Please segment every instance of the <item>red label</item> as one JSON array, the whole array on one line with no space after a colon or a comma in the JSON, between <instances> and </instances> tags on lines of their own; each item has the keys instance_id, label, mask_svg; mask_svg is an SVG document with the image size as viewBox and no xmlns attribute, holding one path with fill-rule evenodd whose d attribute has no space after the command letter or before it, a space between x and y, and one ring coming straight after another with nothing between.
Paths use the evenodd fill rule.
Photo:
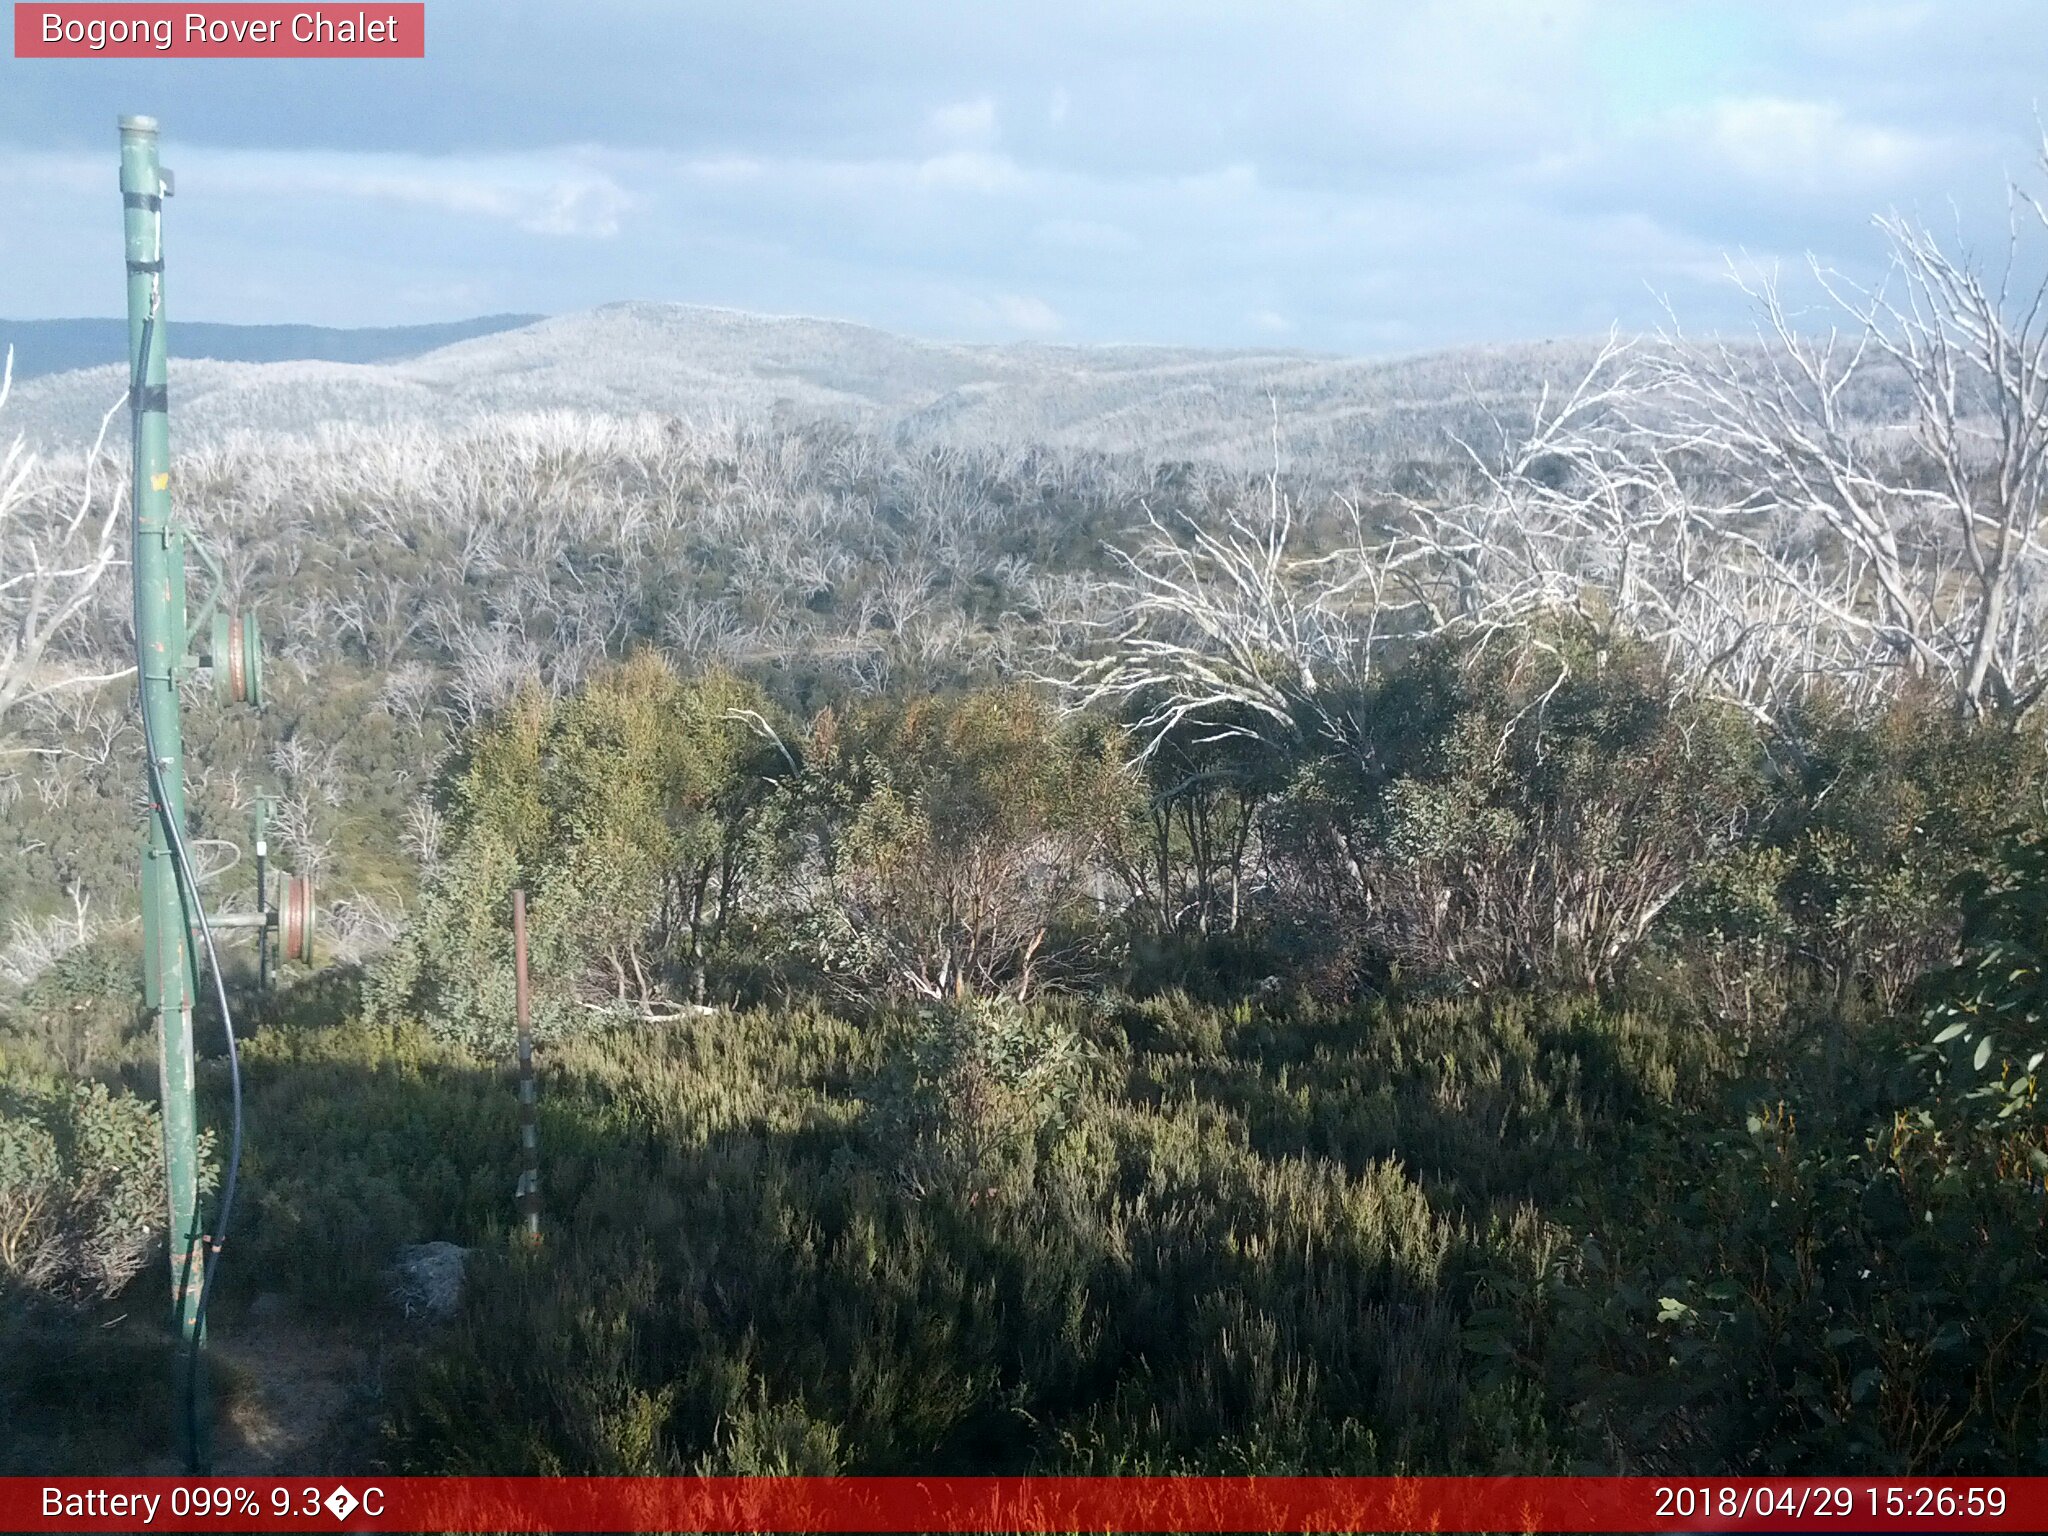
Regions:
<instances>
[{"instance_id":1,"label":"red label","mask_svg":"<svg viewBox=\"0 0 2048 1536\"><path fill-rule=\"evenodd\" d=\"M242 3L181 5L156 3L21 3L14 5L14 53L17 58L144 58L148 57L331 58L423 58L425 50L425 3L312 4Z\"/></svg>"},{"instance_id":2,"label":"red label","mask_svg":"<svg viewBox=\"0 0 2048 1536\"><path fill-rule=\"evenodd\" d=\"M2048 1531L2048 1478L1698 1478L936 1477L828 1478L47 1478L0 1478L0 1530L19 1532L733 1532L737 1533L996 1532L1520 1532L1531 1533Z\"/></svg>"}]
</instances>

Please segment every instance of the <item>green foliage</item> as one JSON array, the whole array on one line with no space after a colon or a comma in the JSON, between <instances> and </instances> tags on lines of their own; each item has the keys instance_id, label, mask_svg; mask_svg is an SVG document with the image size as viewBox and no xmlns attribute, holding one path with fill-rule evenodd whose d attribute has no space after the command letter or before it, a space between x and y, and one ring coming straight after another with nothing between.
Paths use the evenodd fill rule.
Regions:
<instances>
[{"instance_id":1,"label":"green foliage","mask_svg":"<svg viewBox=\"0 0 2048 1536\"><path fill-rule=\"evenodd\" d=\"M187 700L184 716L190 826L203 870L218 860L231 866L206 884L216 903L247 902L253 893L250 794L281 792L303 805L303 840L271 825L272 869L315 874L326 909L324 962L346 938L344 926L330 923L337 896L392 912L411 895L415 872L396 835L443 745L443 726L431 718L407 725L380 704L386 676L339 660L311 674L276 657L265 678L269 699L261 712L222 704L203 689ZM28 759L39 766L34 777L0 771L0 885L0 926L70 910L68 891L89 897L91 925L115 938L135 920L134 873L145 829L137 804L141 748L129 688L112 687L54 699L33 723L38 746L54 755ZM249 954L240 936L229 936L225 950L232 966ZM280 762L300 764L293 773L280 772Z\"/></svg>"},{"instance_id":2,"label":"green foliage","mask_svg":"<svg viewBox=\"0 0 2048 1536\"><path fill-rule=\"evenodd\" d=\"M2039 1070L2048 1053L2048 974L2044 974L2044 945L2048 945L2048 833L2027 828L2009 836L1989 869L1971 871L1958 882L1962 903L1961 953L1952 966L1930 979L1929 1042L1939 1076L1951 1082L1967 1104L1996 1123L2039 1118ZM2034 1174L2048 1173L2048 1152L2033 1150L2030 1155Z\"/></svg>"},{"instance_id":3,"label":"green foliage","mask_svg":"<svg viewBox=\"0 0 2048 1536\"><path fill-rule=\"evenodd\" d=\"M1565 629L1522 646L1479 643L1431 645L1388 674L1360 709L1367 735L1361 749L1307 765L1292 786L1275 825L1284 860L1298 871L1312 945L1324 967L1394 968L1408 984L1609 986L1648 943L1663 912L1690 886L1702 862L1735 842L1759 793L1755 734L1732 710L1683 697L1655 658L1636 646L1582 629ZM1329 914L1351 931L1328 934Z\"/></svg>"},{"instance_id":4,"label":"green foliage","mask_svg":"<svg viewBox=\"0 0 2048 1536\"><path fill-rule=\"evenodd\" d=\"M132 933L118 932L99 936L62 953L11 998L0 1002L0 1047L30 1066L71 1077L82 1077L154 1060L154 1047L142 1009L140 957Z\"/></svg>"},{"instance_id":5,"label":"green foliage","mask_svg":"<svg viewBox=\"0 0 2048 1536\"><path fill-rule=\"evenodd\" d=\"M6 1069L0 1062L0 1273L18 1285L60 1296L110 1298L119 1294L161 1247L165 1226L163 1144L155 1107L123 1090ZM213 1146L211 1136L201 1139L202 1166L210 1178Z\"/></svg>"},{"instance_id":6,"label":"green foliage","mask_svg":"<svg viewBox=\"0 0 2048 1536\"><path fill-rule=\"evenodd\" d=\"M1133 918L1159 936L1237 934L1251 926L1256 912L1261 815L1284 785L1292 764L1250 730L1225 734L1212 727L1185 725L1162 734L1143 761L1143 793L1111 827L1103 858L1128 895Z\"/></svg>"},{"instance_id":7,"label":"green foliage","mask_svg":"<svg viewBox=\"0 0 2048 1536\"><path fill-rule=\"evenodd\" d=\"M554 741L546 784L556 826L564 836L546 887L547 901L577 911L586 944L600 951L620 997L634 990L643 1005L654 997L640 950L652 938L655 965L670 957L688 969L696 1001L703 999L705 964L736 922L754 862L764 806L776 784L797 768L764 713L760 692L722 673L684 683L649 652L601 678L566 706Z\"/></svg>"},{"instance_id":8,"label":"green foliage","mask_svg":"<svg viewBox=\"0 0 2048 1536\"><path fill-rule=\"evenodd\" d=\"M386 1290L385 1269L399 1245L455 1235L472 1238L509 1216L518 1142L517 1103L507 1070L493 1070L414 1023L391 1028L352 1023L326 1029L272 1028L242 1044L247 1139L231 1261L223 1261L222 1278L230 1293L281 1292L315 1313L362 1317L374 1312ZM210 1072L204 1080L207 1114L217 1124L225 1110L225 1074Z\"/></svg>"},{"instance_id":9,"label":"green foliage","mask_svg":"<svg viewBox=\"0 0 2048 1536\"><path fill-rule=\"evenodd\" d=\"M1285 1015L1159 999L1102 1018L1070 1005L973 1004L856 1025L815 1009L735 1015L569 1041L553 1055L542 1092L547 1241L539 1252L486 1244L462 1320L392 1378L385 1446L393 1465L412 1471L1546 1471L1563 1464L1527 1383L1489 1383L1459 1334L1473 1277L1497 1268L1540 1273L1563 1239L1540 1210L1582 1181L1611 1175L1619 1134L1645 1114L1696 1102L1697 1084L1722 1069L1707 1044L1656 1018L1517 1004Z\"/></svg>"},{"instance_id":10,"label":"green foliage","mask_svg":"<svg viewBox=\"0 0 2048 1536\"><path fill-rule=\"evenodd\" d=\"M1091 968L1083 940L1102 926L1091 893L1103 844L1128 814L1135 791L1114 734L1060 721L1043 697L1021 687L858 710L843 723L826 716L814 727L806 791L815 821L816 868L803 879L800 895L813 945L826 971L868 988L936 999L1007 992L1019 998Z\"/></svg>"},{"instance_id":11,"label":"green foliage","mask_svg":"<svg viewBox=\"0 0 2048 1536\"><path fill-rule=\"evenodd\" d=\"M1865 994L1881 1009L1897 1008L1915 977L1947 959L1957 933L1954 881L1992 856L2000 834L2022 820L2038 823L2048 755L2039 732L1971 721L1939 701L1907 696L1867 723L1833 712L1800 727L1809 744L1759 841L1782 851L1787 864L1780 881L1781 939L1837 995Z\"/></svg>"},{"instance_id":12,"label":"green foliage","mask_svg":"<svg viewBox=\"0 0 2048 1536\"><path fill-rule=\"evenodd\" d=\"M382 1021L421 1017L447 1037L502 1046L514 1028L510 912L514 887L529 891L532 968L544 984L536 996L536 1032L549 1038L590 1019L667 1010L680 990L702 997L707 970L743 922L750 880L762 859L762 827L777 782L795 768L754 689L720 673L685 682L650 652L599 675L580 694L555 703L531 689L469 739L447 778L449 852L426 880L414 921L371 980L370 1006Z\"/></svg>"},{"instance_id":13,"label":"green foliage","mask_svg":"<svg viewBox=\"0 0 2048 1536\"><path fill-rule=\"evenodd\" d=\"M1889 1017L1905 1006L1917 978L1950 960L1959 933L1958 881L1993 858L2001 833L2017 824L2040 825L2047 758L2039 733L1964 718L1947 701L1908 693L1865 720L1816 702L1762 743L1774 768L1741 839L1703 862L1691 887L1674 903L1665 935L1666 984L1688 989L1706 1001L1715 1017L1781 1033L1818 1024L1839 1038L1844 1019Z\"/></svg>"},{"instance_id":14,"label":"green foliage","mask_svg":"<svg viewBox=\"0 0 2048 1536\"><path fill-rule=\"evenodd\" d=\"M1911 1475L2048 1468L2048 1248L2048 1202L2042 1188L2044 1128L2039 1119L1993 1125L1953 1110L1896 1040L1877 1047L1851 1104L1802 1116L1792 1105L1814 1089L1787 1080L1784 1097L1758 1100L1737 1131L1698 1116L1647 1124L1632 1145L1628 1179L1581 1192L1580 1243L1540 1276L1498 1276L1472 1322L1468 1345L1498 1358L1508 1378L1541 1380L1589 1463L1658 1472L1819 1473L1847 1468Z\"/></svg>"},{"instance_id":15,"label":"green foliage","mask_svg":"<svg viewBox=\"0 0 2048 1536\"><path fill-rule=\"evenodd\" d=\"M1880 1109L1900 1087L1875 1075L1852 1115L1808 1126L1775 1109L1732 1137L1715 1131L1748 1063L1681 1013L1501 995L1357 1008L1210 1006L1171 996L1093 1006L974 1000L852 1021L815 1007L733 1013L567 1038L543 1052L540 1102L547 1242L537 1253L507 1240L519 1136L510 1074L417 1025L270 1029L245 1044L252 1141L229 1297L276 1289L338 1317L374 1317L385 1264L400 1243L443 1237L472 1246L471 1288L458 1321L385 1356L384 1459L402 1470L504 1472L1148 1471L1981 1470L2032 1465L2040 1399L2041 1199L2014 1131ZM225 1085L205 1075L210 1116Z\"/></svg>"},{"instance_id":16,"label":"green foliage","mask_svg":"<svg viewBox=\"0 0 2048 1536\"><path fill-rule=\"evenodd\" d=\"M150 1466L173 1454L173 1419L164 1385L172 1378L175 1336L156 1321L111 1306L91 1307L19 1288L0 1270L0 1418L8 1427L0 1437L0 1476L105 1476L109 1468Z\"/></svg>"},{"instance_id":17,"label":"green foliage","mask_svg":"<svg viewBox=\"0 0 2048 1536\"><path fill-rule=\"evenodd\" d=\"M892 1020L890 1057L871 1109L881 1142L897 1148L899 1178L914 1197L942 1189L960 1199L988 1198L1032 1179L1038 1158L1066 1124L1080 1090L1086 1050L1072 1019L1059 1010L1027 1008L1006 997L927 1004L905 1019Z\"/></svg>"}]
</instances>

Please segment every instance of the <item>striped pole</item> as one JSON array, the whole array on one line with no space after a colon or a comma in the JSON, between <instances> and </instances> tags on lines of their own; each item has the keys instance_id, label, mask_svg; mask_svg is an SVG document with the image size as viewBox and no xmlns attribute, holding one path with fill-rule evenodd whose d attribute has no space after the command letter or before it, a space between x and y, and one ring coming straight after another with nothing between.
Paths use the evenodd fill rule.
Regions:
<instances>
[{"instance_id":1,"label":"striped pole","mask_svg":"<svg viewBox=\"0 0 2048 1536\"><path fill-rule=\"evenodd\" d=\"M525 1164L516 1192L528 1242L537 1244L540 1239L540 1191L538 1165L537 1110L536 1086L533 1069L528 972L525 893L521 887L513 892L513 915L515 958L515 987L521 1135Z\"/></svg>"}]
</instances>

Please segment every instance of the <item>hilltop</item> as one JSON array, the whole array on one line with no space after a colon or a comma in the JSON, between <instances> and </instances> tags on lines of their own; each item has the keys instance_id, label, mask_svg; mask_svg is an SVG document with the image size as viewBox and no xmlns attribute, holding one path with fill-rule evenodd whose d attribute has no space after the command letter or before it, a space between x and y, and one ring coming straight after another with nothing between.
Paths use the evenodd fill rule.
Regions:
<instances>
[{"instance_id":1,"label":"hilltop","mask_svg":"<svg viewBox=\"0 0 2048 1536\"><path fill-rule=\"evenodd\" d=\"M1391 360L1352 359L1304 352L1135 346L977 345L920 340L842 321L758 315L716 308L634 302L535 321L381 361L338 361L332 353L265 362L194 357L184 342L171 361L174 429L181 444L202 443L236 433L311 434L328 425L413 421L448 427L496 413L569 409L628 415L832 418L952 443L1033 442L1072 448L1265 462L1277 415L1289 455L1403 456L1440 447L1442 427L1480 427L1482 407L1524 411L1544 380L1571 377L1592 359L1595 342L1563 341L1462 349ZM122 368L112 364L35 378L19 388L9 411L13 428L47 449L85 441L125 382Z\"/></svg>"}]
</instances>

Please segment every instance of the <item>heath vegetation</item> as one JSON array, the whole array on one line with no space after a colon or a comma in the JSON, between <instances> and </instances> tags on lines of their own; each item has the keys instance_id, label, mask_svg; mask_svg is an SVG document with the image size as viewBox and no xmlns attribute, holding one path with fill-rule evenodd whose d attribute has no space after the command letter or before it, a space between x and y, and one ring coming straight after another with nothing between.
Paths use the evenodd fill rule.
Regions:
<instances>
[{"instance_id":1,"label":"heath vegetation","mask_svg":"<svg viewBox=\"0 0 2048 1536\"><path fill-rule=\"evenodd\" d=\"M1815 340L1765 287L1753 343L1616 342L1515 416L1475 411L1403 461L1330 456L1313 472L1052 447L975 447L839 421L721 424L566 413L214 443L181 462L182 503L228 554L227 585L272 592L273 706L257 718L190 701L194 825L209 890L234 905L240 828L257 788L279 794L278 857L329 893L321 960L260 999L239 975L250 1143L218 1327L264 1303L377 1338L336 1462L426 1472L2048 1472L2048 1114L2037 1093L2048 1037L2043 493L2048 491L2048 321L1909 226L1889 223L1897 282L1874 296L1835 286L1843 338ZM96 1324L156 1305L154 1045L138 1033L129 895L139 750L119 686L124 601L97 538L121 473L20 457L1 473L0 654L0 1155L1 1411L51 1416L32 1469L131 1461L96 1428L150 1341ZM510 896L530 896L546 1243L515 1241ZM397 1324L383 1267L400 1246L432 1239L471 1250L453 1321Z\"/></svg>"}]
</instances>

